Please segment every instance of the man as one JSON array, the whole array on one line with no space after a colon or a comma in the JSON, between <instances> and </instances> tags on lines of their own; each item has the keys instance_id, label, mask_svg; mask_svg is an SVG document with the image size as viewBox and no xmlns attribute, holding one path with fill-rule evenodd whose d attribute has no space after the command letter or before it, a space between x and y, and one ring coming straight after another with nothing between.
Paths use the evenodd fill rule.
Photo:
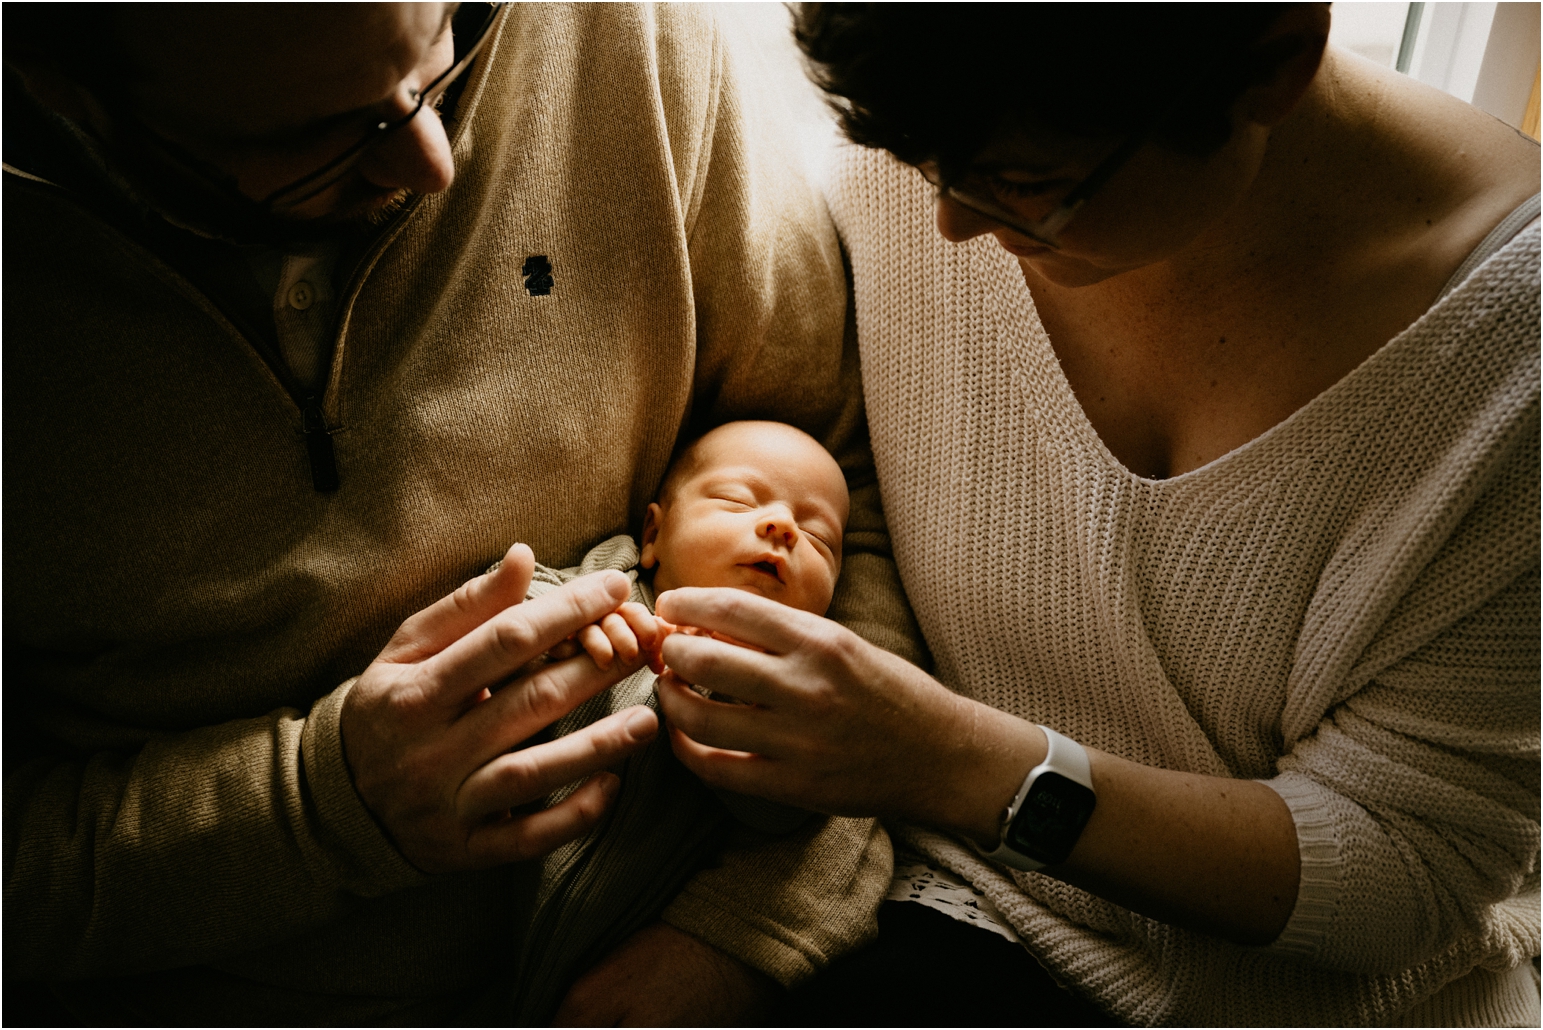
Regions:
<instances>
[{"instance_id":1,"label":"man","mask_svg":"<svg viewBox=\"0 0 1543 1030\"><path fill-rule=\"evenodd\" d=\"M824 820L784 840L728 839L697 785L666 766L652 711L626 708L551 741L540 730L636 668L535 660L627 596L624 577L600 573L523 604L532 561L569 566L595 541L637 527L681 431L736 418L779 418L812 432L837 453L855 486L845 579L833 613L885 645L915 654L868 470L839 253L824 214L706 17L686 8L412 5L41 5L6 9L6 896L7 984L67 981L70 1008L105 1020L309 1022L550 1019L573 977L592 966L562 1016L592 1022L732 1019L872 933L871 911L887 883L888 841L868 821ZM648 821L602 820L633 782L650 784L675 850L647 837ZM518 540L496 573L472 579Z\"/></svg>"}]
</instances>

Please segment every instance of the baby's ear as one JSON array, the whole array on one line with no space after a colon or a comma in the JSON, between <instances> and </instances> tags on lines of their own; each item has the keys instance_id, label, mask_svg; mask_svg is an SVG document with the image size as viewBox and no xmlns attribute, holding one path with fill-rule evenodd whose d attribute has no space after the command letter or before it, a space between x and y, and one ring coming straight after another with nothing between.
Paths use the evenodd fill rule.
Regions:
<instances>
[{"instance_id":1,"label":"baby's ear","mask_svg":"<svg viewBox=\"0 0 1543 1030\"><path fill-rule=\"evenodd\" d=\"M652 502L646 511L641 540L641 553L640 566L645 569L652 569L657 563L656 544L664 513L660 505Z\"/></svg>"}]
</instances>

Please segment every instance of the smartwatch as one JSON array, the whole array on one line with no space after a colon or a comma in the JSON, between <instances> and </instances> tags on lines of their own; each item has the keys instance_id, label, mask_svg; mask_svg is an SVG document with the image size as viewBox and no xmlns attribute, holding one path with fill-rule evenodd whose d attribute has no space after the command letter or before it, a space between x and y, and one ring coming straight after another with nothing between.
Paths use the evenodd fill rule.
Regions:
<instances>
[{"instance_id":1,"label":"smartwatch","mask_svg":"<svg viewBox=\"0 0 1543 1030\"><path fill-rule=\"evenodd\" d=\"M1015 869L1034 871L1063 862L1072 851L1096 805L1087 753L1080 744L1046 726L1040 726L1047 738L1048 748L1046 758L1030 771L1023 784L1004 813L1000 842L992 852L980 851L984 857Z\"/></svg>"}]
</instances>

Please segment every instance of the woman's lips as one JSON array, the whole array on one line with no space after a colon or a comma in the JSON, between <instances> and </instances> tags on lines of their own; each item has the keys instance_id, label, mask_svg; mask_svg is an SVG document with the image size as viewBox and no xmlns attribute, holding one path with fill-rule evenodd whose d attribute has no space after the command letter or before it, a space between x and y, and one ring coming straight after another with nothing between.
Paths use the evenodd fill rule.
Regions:
<instances>
[{"instance_id":1,"label":"woman's lips","mask_svg":"<svg viewBox=\"0 0 1543 1030\"><path fill-rule=\"evenodd\" d=\"M1002 238L999 234L997 240L1004 249L1018 257L1033 257L1055 252L1052 248L1037 244L1013 242Z\"/></svg>"}]
</instances>

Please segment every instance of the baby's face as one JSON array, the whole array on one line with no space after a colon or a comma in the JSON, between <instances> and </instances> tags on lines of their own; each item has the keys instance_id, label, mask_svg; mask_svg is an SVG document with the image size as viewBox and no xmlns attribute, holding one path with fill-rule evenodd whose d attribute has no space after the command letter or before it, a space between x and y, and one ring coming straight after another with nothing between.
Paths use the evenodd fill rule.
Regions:
<instances>
[{"instance_id":1,"label":"baby's face","mask_svg":"<svg viewBox=\"0 0 1543 1030\"><path fill-rule=\"evenodd\" d=\"M841 468L817 442L795 429L777 423L747 422L728 424L704 436L684 459L690 469L660 504L651 504L643 535L642 564L649 569L657 565L654 584L658 592L684 586L741 588L793 607L823 615L830 603L841 560L841 542L850 504Z\"/></svg>"}]
</instances>

